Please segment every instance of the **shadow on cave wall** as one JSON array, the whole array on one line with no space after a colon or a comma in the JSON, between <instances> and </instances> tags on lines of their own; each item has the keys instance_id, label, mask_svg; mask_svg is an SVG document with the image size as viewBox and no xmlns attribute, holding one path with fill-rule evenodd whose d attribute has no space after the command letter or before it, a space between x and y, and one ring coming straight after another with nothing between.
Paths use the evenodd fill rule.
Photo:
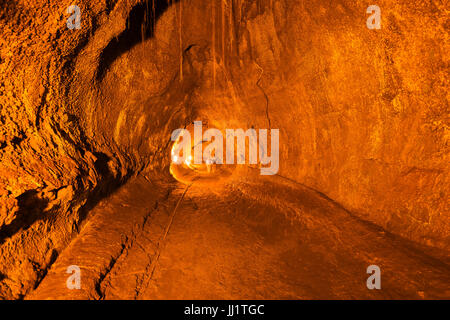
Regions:
<instances>
[{"instance_id":1,"label":"shadow on cave wall","mask_svg":"<svg viewBox=\"0 0 450 320\"><path fill-rule=\"evenodd\" d=\"M38 220L45 218L44 209L48 206L49 201L40 197L38 192L35 190L28 190L18 197L16 198L18 202L19 209L14 220L10 224L3 226L0 230L0 244L4 243L6 239L11 237L15 234L20 230L26 230L34 223Z\"/></svg>"},{"instance_id":2,"label":"shadow on cave wall","mask_svg":"<svg viewBox=\"0 0 450 320\"><path fill-rule=\"evenodd\" d=\"M175 3L179 2L179 0L170 0L170 6L169 4L169 0L146 0L145 2L137 5L131 10L126 23L126 28L119 36L112 39L102 52L100 56L96 77L97 81L101 81L104 77L106 72L114 61L124 53L128 51L141 42L154 36L155 26L157 21L168 8Z\"/></svg>"},{"instance_id":3,"label":"shadow on cave wall","mask_svg":"<svg viewBox=\"0 0 450 320\"><path fill-rule=\"evenodd\" d=\"M119 56L128 51L141 42L154 36L154 31L156 22L169 7L169 0L156 0L152 1L146 1L135 6L131 10L127 19L127 28L117 37L112 40L101 53L100 60L96 76L97 80L101 80L110 66ZM0 228L0 244L4 243L6 239L11 237L21 230L26 230L37 221L49 218L50 212L44 212L48 205L49 201L40 197L38 191L34 190L28 190L17 198L19 209L17 213L17 217L9 224ZM95 168L102 178L102 182L87 196L86 204L81 208L77 225L77 230L91 209L100 201L111 194L131 177L132 173L127 173L126 177L118 178L113 176L108 167L107 164L110 159L103 153L92 152L98 159L95 164ZM171 0L172 5L180 0ZM90 145L84 141L85 146ZM75 143L73 140L68 143ZM67 139L65 135L62 136Z\"/></svg>"},{"instance_id":4,"label":"shadow on cave wall","mask_svg":"<svg viewBox=\"0 0 450 320\"><path fill-rule=\"evenodd\" d=\"M0 245L20 231L25 231L35 223L40 220L46 220L50 221L55 218L51 213L56 213L61 207L55 206L48 210L46 210L49 204L49 200L45 198L36 190L32 189L25 192L16 198L18 202L19 209L14 220L11 223L0 228ZM93 154L97 157L94 167L101 177L101 182L86 196L86 202L80 209L76 227L79 233L79 226L87 216L90 210L99 202L113 193L132 176L132 172L128 172L124 177L116 177L110 170L108 166L109 157L102 153L97 152ZM56 193L58 190L54 190Z\"/></svg>"},{"instance_id":5,"label":"shadow on cave wall","mask_svg":"<svg viewBox=\"0 0 450 320\"><path fill-rule=\"evenodd\" d=\"M113 194L118 188L129 180L133 174L133 171L128 171L126 175L122 177L116 177L110 170L108 166L110 159L108 156L102 153L93 153L97 158L95 164L95 168L97 172L101 175L102 179L102 183L98 184L89 194L84 205L80 209L76 225L77 230L78 234L81 230L81 226L84 221L88 216L89 212L102 200Z\"/></svg>"}]
</instances>

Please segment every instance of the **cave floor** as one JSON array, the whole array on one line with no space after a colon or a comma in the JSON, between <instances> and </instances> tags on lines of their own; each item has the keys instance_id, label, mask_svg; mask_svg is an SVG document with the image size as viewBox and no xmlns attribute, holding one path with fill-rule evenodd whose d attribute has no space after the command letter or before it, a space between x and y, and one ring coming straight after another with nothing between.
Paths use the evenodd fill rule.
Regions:
<instances>
[{"instance_id":1,"label":"cave floor","mask_svg":"<svg viewBox=\"0 0 450 320\"><path fill-rule=\"evenodd\" d=\"M111 196L101 201L93 211L80 233L60 255L36 289L24 298L29 299L348 299L415 299L448 298L450 294L450 269L448 261L431 257L406 240L386 233L382 229L357 219L341 207L312 190L296 185L273 182L269 178L262 184L233 183L227 188L213 188L199 184L188 187L175 182L153 181L142 175L133 179ZM366 287L367 267L374 264L381 268L381 290L370 290ZM71 264L81 267L81 290L69 290L66 285L67 269Z\"/></svg>"}]
</instances>

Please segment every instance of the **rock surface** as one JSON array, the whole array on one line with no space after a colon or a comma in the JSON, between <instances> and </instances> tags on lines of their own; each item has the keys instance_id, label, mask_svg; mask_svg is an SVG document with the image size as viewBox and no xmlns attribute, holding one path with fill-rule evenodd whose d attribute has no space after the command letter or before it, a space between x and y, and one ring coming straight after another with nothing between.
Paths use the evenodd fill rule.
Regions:
<instances>
[{"instance_id":1,"label":"rock surface","mask_svg":"<svg viewBox=\"0 0 450 320\"><path fill-rule=\"evenodd\" d=\"M94 209L95 215L80 234L59 257L37 288L26 299L240 299L445 299L450 296L449 264L422 253L423 249L398 237L388 234L380 228L362 221L314 191L292 182L275 177L259 180L257 184L251 183L245 173L241 173L246 179L239 178L227 184L226 193L212 193L198 182L182 189L159 182L150 182L143 177L132 180L115 194ZM366 284L367 274L365 269L374 263L382 269L382 290L368 290ZM67 268L72 265L80 266L80 290L69 290L66 285L68 277ZM267 196L262 191L268 189L272 192Z\"/></svg>"},{"instance_id":2,"label":"rock surface","mask_svg":"<svg viewBox=\"0 0 450 320\"><path fill-rule=\"evenodd\" d=\"M99 205L131 178L146 173L150 181L163 180L167 186L176 183L168 173L170 132L199 119L215 128L280 128L280 176L315 189L345 207L354 217L375 224L387 232L417 244L423 254L408 260L406 251L393 249L388 239L372 242L358 252L383 247L375 256L394 260L396 268L409 261L423 269L414 277L428 279L432 285L447 271L450 240L449 209L449 165L448 47L448 17L444 2L380 0L382 23L380 31L366 28L367 2L349 0L325 1L288 0L168 1L110 0L77 2L81 10L81 29L69 30L66 25L70 1L42 1L15 0L0 2L0 295L4 299L23 298L41 283L37 292L51 280L50 266L63 268L63 262L92 223L108 223L97 216ZM106 268L98 263L90 290L84 297L133 297L114 274L104 276L105 283L117 284L110 287L97 283ZM419 291L427 292L425 297L448 297L448 291L441 287L433 291L416 284L402 292L392 281L387 297L413 297ZM228 196L202 195L207 201L198 214L187 208L186 213L202 215L215 208L211 201L226 202ZM256 205L267 208L258 195L267 194L266 184L255 178L255 197ZM273 199L298 207L295 191L288 200L273 189ZM313 297L351 297L350 293L336 289ZM167 288L159 293L149 288L142 297L173 297ZM308 297L306 287L297 292L283 286L286 297ZM277 297L262 289L247 293L249 297ZM128 243L119 237L110 240L114 248L128 248ZM136 228L117 218L124 229L118 233L127 234ZM147 204L151 208L161 195L155 190ZM343 259L342 263L363 265L369 259L358 258L357 262ZM300 232L294 232L291 241L304 241ZM249 203L237 206L244 216ZM338 231L340 219L328 223ZM176 255L164 259L168 267ZM339 255L352 252L351 248L343 248ZM166 282L174 275L161 273ZM217 289L226 297L239 297ZM432 262L428 255L436 257L442 262ZM114 288L123 285L123 291L115 293ZM252 218L246 218L243 224L251 224ZM257 236L242 241L257 241ZM176 200L168 198L167 207ZM348 237L352 241L363 234ZM230 248L240 244L230 241Z\"/></svg>"}]
</instances>

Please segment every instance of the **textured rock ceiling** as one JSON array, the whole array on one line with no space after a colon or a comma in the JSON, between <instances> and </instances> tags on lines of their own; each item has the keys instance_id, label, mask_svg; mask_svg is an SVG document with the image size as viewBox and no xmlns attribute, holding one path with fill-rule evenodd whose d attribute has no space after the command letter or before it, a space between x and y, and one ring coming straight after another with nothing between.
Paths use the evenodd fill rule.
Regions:
<instances>
[{"instance_id":1,"label":"textured rock ceiling","mask_svg":"<svg viewBox=\"0 0 450 320\"><path fill-rule=\"evenodd\" d=\"M370 31L366 26L367 1L239 0L215 1L185 0L180 2L124 0L77 1L82 13L80 29L68 30L66 9L73 1L47 1L7 0L0 4L0 298L22 298L39 284L66 247L71 246L94 215L92 209L132 178L142 175L165 186L176 184L169 172L171 131L199 119L216 128L278 128L280 132L280 176L313 189L342 206L357 219L367 221L394 236L417 245L428 254L447 259L450 242L449 197L448 12L442 1L378 1L382 11L382 29ZM275 205L293 202L290 213L308 225L301 212L295 191L289 199L273 190ZM266 200L270 188L258 188L260 177L249 177L255 187L242 190L254 202ZM93 283L91 293L83 297L99 298L107 289ZM341 218L320 232L340 229ZM219 203L227 196L217 194Z\"/></svg>"}]
</instances>

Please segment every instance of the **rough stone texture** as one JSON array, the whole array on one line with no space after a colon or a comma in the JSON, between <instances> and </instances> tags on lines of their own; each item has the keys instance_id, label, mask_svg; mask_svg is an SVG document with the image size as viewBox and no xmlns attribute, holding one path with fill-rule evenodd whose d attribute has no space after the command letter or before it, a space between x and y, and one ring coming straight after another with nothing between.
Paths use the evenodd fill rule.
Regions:
<instances>
[{"instance_id":1,"label":"rough stone texture","mask_svg":"<svg viewBox=\"0 0 450 320\"><path fill-rule=\"evenodd\" d=\"M348 0L326 1L280 0L174 1L167 5L165 1L155 1L155 14L144 14L144 9L153 2L133 0L78 1L82 14L81 30L69 30L66 26L68 1L0 0L0 298L22 298L41 281L48 269L90 218L91 209L130 178L144 170L154 169L168 175L170 132L198 118L217 128L280 128L280 175L314 188L341 204L355 215L407 239L441 249L448 255L450 240L449 211L449 109L447 96L448 78L448 15L443 1L378 1L382 11L382 30L366 29L368 2Z\"/></svg>"},{"instance_id":2,"label":"rough stone texture","mask_svg":"<svg viewBox=\"0 0 450 320\"><path fill-rule=\"evenodd\" d=\"M449 109L447 97L448 79L448 18L442 4L425 2L412 3L396 2L379 2L382 9L382 30L370 32L365 25L365 2L334 1L330 3L299 1L275 1L272 9L266 2L259 10L256 4L248 5L238 31L238 57L236 61L223 61L218 57L218 87L215 99L206 100L202 113L216 125L223 128L275 127L281 130L280 174L311 186L341 203L356 214L393 232L422 243L448 249L450 237L448 189L449 183ZM198 94L204 100L212 92L206 84Z\"/></svg>"},{"instance_id":3,"label":"rough stone texture","mask_svg":"<svg viewBox=\"0 0 450 320\"><path fill-rule=\"evenodd\" d=\"M278 299L446 299L450 294L448 265L425 254L418 248L403 239L390 235L380 228L361 221L313 190L279 177L268 177L249 183L252 173L240 171L227 185L225 194L210 192L198 181L191 186L179 189L160 181L150 182L143 177L134 178L116 193L94 209L95 215L80 234L59 257L35 291L27 295L27 299ZM368 290L366 286L366 267L375 263L382 269L382 290ZM67 269L72 264L81 268L81 290L66 289Z\"/></svg>"}]
</instances>

